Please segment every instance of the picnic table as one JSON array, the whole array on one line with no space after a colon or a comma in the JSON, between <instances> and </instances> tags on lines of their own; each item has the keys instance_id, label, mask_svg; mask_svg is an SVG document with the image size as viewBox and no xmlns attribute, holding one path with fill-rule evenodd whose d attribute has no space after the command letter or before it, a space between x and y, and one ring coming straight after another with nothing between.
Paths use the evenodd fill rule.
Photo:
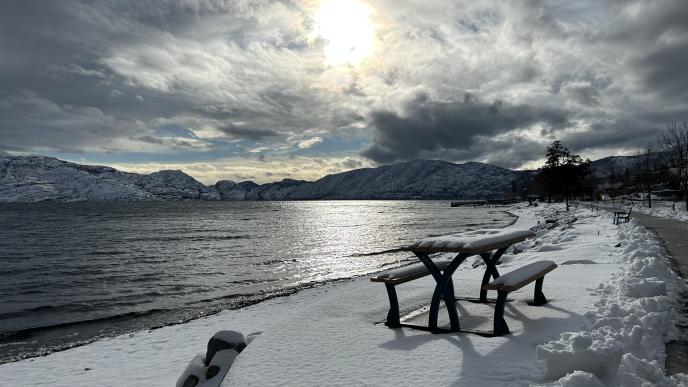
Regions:
<instances>
[{"instance_id":1,"label":"picnic table","mask_svg":"<svg viewBox=\"0 0 688 387\"><path fill-rule=\"evenodd\" d=\"M452 276L458 267L470 256L479 255L485 264L485 269L482 280L482 285L487 285L491 277L496 279L500 276L496 264L507 249L513 244L524 240L535 235L531 230L479 230L477 231L424 239L409 246L407 250L413 252L426 267L437 283L431 300L429 322L428 328L436 331L440 298L444 300L450 318L450 331L454 332L460 329ZM442 273L429 256L434 253L458 253L449 264ZM481 287L478 302L487 302L487 291Z\"/></svg>"},{"instance_id":2,"label":"picnic table","mask_svg":"<svg viewBox=\"0 0 688 387\"><path fill-rule=\"evenodd\" d=\"M498 289L489 283L491 277L496 280L500 275L496 265L509 246L535 236L531 230L499 229L484 229L463 233L423 239L403 249L414 253L423 264L386 273L370 280L377 282L382 282L386 284L391 305L386 324L391 327L400 327L397 297L394 289L395 285L430 274L436 282L430 305L428 329L432 332L447 331L437 327L438 314L440 301L444 300L448 312L450 323L449 332L459 332L460 327L452 276L459 266L470 256L479 255L485 265L479 296L474 302L492 302L487 300L487 289ZM541 294L541 277L555 264L551 263L545 270L538 270L528 281L538 279L539 283L535 292ZM434 260L429 256L436 253L456 253L452 260ZM499 292L503 299L497 301L503 307L508 292ZM515 285L523 286L523 278L517 278ZM413 328L424 328L403 324Z\"/></svg>"}]
</instances>

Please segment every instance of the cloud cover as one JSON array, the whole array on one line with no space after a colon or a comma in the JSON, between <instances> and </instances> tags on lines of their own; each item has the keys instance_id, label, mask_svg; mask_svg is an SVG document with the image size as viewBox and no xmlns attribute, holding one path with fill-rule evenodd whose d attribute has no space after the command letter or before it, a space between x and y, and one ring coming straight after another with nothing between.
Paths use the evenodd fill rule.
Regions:
<instances>
[{"instance_id":1,"label":"cloud cover","mask_svg":"<svg viewBox=\"0 0 688 387\"><path fill-rule=\"evenodd\" d=\"M229 160L256 168L267 160L279 164L310 165L301 174L290 168L288 176L297 178L337 171L331 165L317 169L303 159L347 159L362 163L386 163L417 158L439 158L451 161L485 161L508 167L530 166L539 161L546 145L557 138L582 155L620 154L652 141L668 120L685 119L688 104L688 6L682 0L642 1L443 1L433 2L369 0L375 32L372 55L357 66L328 66L324 54L327 42L311 34L318 0L268 1L174 0L76 1L7 0L0 2L0 151L70 155L143 169L151 161L193 166L196 176L214 174L197 168ZM342 171L351 163L336 163ZM239 178L229 172L221 178Z\"/></svg>"}]
</instances>

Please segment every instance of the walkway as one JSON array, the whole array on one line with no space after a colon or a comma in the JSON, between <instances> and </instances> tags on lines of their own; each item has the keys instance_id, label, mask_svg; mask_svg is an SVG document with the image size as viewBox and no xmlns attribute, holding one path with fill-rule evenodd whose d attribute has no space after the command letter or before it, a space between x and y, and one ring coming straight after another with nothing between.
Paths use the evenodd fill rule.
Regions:
<instances>
[{"instance_id":1,"label":"walkway","mask_svg":"<svg viewBox=\"0 0 688 387\"><path fill-rule=\"evenodd\" d=\"M688 278L688 222L657 217L645 214L637 213L633 213L632 217L638 220L642 225L651 230L663 241L667 252L671 258L672 264L674 269L684 281ZM683 318L678 327L681 333L679 341L667 343L666 350L666 370L668 374L683 373L688 373L688 303L683 303L681 313ZM688 299L688 295L684 294L680 297L684 300Z\"/></svg>"}]
</instances>

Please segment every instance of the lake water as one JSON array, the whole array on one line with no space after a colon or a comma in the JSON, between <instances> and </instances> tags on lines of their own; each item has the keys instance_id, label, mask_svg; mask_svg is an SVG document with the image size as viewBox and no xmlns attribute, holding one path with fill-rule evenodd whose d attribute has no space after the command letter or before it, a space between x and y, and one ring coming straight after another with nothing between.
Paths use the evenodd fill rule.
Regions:
<instances>
[{"instance_id":1,"label":"lake water","mask_svg":"<svg viewBox=\"0 0 688 387\"><path fill-rule=\"evenodd\" d=\"M180 323L225 309L236 308L326 282L363 275L416 261L411 254L394 250L421 238L479 228L506 226L513 218L499 209L450 208L448 201L310 201L306 202L148 202L0 204L0 363L38 355L122 333Z\"/></svg>"}]
</instances>

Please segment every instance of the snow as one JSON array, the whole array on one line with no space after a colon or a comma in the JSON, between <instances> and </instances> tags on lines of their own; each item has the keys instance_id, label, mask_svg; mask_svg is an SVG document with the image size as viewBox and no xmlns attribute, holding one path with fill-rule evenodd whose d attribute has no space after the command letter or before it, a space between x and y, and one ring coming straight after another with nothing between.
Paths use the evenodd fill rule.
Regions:
<instances>
[{"instance_id":1,"label":"snow","mask_svg":"<svg viewBox=\"0 0 688 387\"><path fill-rule=\"evenodd\" d=\"M427 238L413 244L407 248L411 250L462 250L481 251L492 247L496 245L502 246L521 241L530 237L535 236L535 234L529 230L523 230L509 228L505 229L482 229L456 234Z\"/></svg>"},{"instance_id":2,"label":"snow","mask_svg":"<svg viewBox=\"0 0 688 387\"><path fill-rule=\"evenodd\" d=\"M48 157L34 156L0 156L0 202L72 201L83 201L87 200L104 201L129 200L180 200L184 199L219 200L221 195L212 187L207 187L181 171L161 171L146 175L122 172L109 167L81 165Z\"/></svg>"},{"instance_id":3,"label":"snow","mask_svg":"<svg viewBox=\"0 0 688 387\"><path fill-rule=\"evenodd\" d=\"M207 367L205 364L205 358L201 353L194 357L177 381L176 386L182 387L189 376L195 376L198 381L197 387L215 387L220 386L223 380L239 353L231 348L226 350L218 351L213 357ZM207 371L212 367L220 368L218 373L208 377Z\"/></svg>"},{"instance_id":4,"label":"snow","mask_svg":"<svg viewBox=\"0 0 688 387\"><path fill-rule=\"evenodd\" d=\"M422 263L417 263L398 268L389 270L378 275L377 278L386 278L390 279L401 278L423 271L427 271L426 266ZM441 270L445 267L450 263L451 263L451 259L433 259L433 261L437 267Z\"/></svg>"},{"instance_id":5,"label":"snow","mask_svg":"<svg viewBox=\"0 0 688 387\"><path fill-rule=\"evenodd\" d=\"M247 334L248 346L235 360L221 386L308 385L356 385L367 384L402 385L598 386L607 385L639 386L644 385L677 386L688 382L686 375L667 377L663 371L664 342L676 335L676 300L681 284L667 267L659 243L634 221L617 226L610 223L608 214L577 210L569 214L556 212L549 206L514 210L519 218L514 228L534 227L537 236L523 242L503 256L499 270L505 272L547 258L560 266L547 275L543 290L550 303L537 307L526 304L533 295L530 286L512 293L504 315L513 334L492 338L469 334L436 334L408 329L389 329L382 324L389 305L384 287L364 277L328 284L237 310L228 311L180 325L116 337L42 357L0 365L1 384L31 386L121 386L173 386L196 353L203 351L208 339L217 331L231 329ZM434 281L428 277L397 286L403 319L415 323L426 318ZM494 304L458 303L463 329L491 327ZM457 296L477 296L483 268L466 263L453 275ZM559 246L561 250L541 251L541 246ZM446 310L440 310L441 323L446 323ZM545 218L557 218L553 223L536 222Z\"/></svg>"},{"instance_id":6,"label":"snow","mask_svg":"<svg viewBox=\"0 0 688 387\"><path fill-rule=\"evenodd\" d=\"M537 274L556 266L555 262L548 260L542 260L544 261L539 261L526 265L508 273L504 274L490 283L490 285L503 285L508 287L517 285Z\"/></svg>"},{"instance_id":7,"label":"snow","mask_svg":"<svg viewBox=\"0 0 688 387\"><path fill-rule=\"evenodd\" d=\"M640 206L634 206L633 211L647 214L659 217L679 220L688 221L688 211L686 211L685 204L682 202L673 203L669 201L653 201L652 208L646 207L647 203L644 203Z\"/></svg>"},{"instance_id":8,"label":"snow","mask_svg":"<svg viewBox=\"0 0 688 387\"><path fill-rule=\"evenodd\" d=\"M666 385L675 385L675 381L663 377L664 343L676 336L676 302L681 283L667 266L661 247L651 234L634 220L629 223L620 225L619 230L622 250L618 261L626 264L605 284L600 284L596 292L601 298L595 304L598 308L585 314L592 321L588 329L574 333L570 332L562 333L559 339L539 346L537 350L538 356L546 365L545 378L556 379L577 370L581 370L594 375L603 383L619 382L624 385L641 385L647 383Z\"/></svg>"}]
</instances>

